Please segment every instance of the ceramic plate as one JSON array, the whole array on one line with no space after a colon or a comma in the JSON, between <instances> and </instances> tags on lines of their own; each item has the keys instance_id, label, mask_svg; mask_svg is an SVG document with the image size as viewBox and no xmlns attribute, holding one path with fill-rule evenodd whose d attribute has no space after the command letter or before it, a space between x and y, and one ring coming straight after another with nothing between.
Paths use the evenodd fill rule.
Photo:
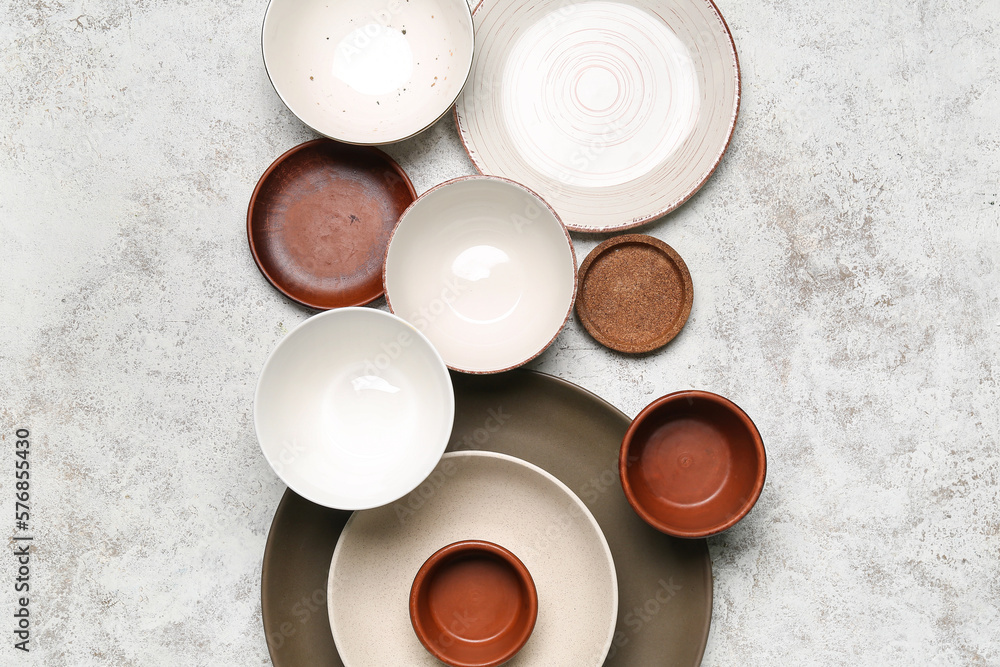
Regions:
<instances>
[{"instance_id":1,"label":"ceramic plate","mask_svg":"<svg viewBox=\"0 0 1000 667\"><path fill-rule=\"evenodd\" d=\"M403 215L390 241L385 264L385 290L390 309L425 333L451 368L469 373L495 373L524 364L547 348L562 329L571 312L576 286L576 259L569 235L556 214L536 194L509 180L481 176L461 178L439 185L421 196Z\"/></svg>"},{"instance_id":2,"label":"ceramic plate","mask_svg":"<svg viewBox=\"0 0 1000 667\"><path fill-rule=\"evenodd\" d=\"M629 234L609 239L598 245L587 257L580 268L577 307L578 317L591 336L607 347L624 353L646 353L662 347L679 334L688 319L693 303L693 286L688 268L676 251L663 241L647 235Z\"/></svg>"},{"instance_id":3,"label":"ceramic plate","mask_svg":"<svg viewBox=\"0 0 1000 667\"><path fill-rule=\"evenodd\" d=\"M618 611L617 581L612 556L601 529L585 505L558 479L528 462L495 452L457 452L446 454L428 480L409 495L388 506L355 514L343 530L332 559L328 589L332 633L344 663L353 667L378 667L397 665L433 667L440 664L417 639L409 617L409 597L414 578L426 560L443 546L465 539L487 540L512 551L525 565L537 589L539 608L534 630L524 647L506 665L513 667L562 664L586 667L601 666L612 642Z\"/></svg>"},{"instance_id":4,"label":"ceramic plate","mask_svg":"<svg viewBox=\"0 0 1000 667\"><path fill-rule=\"evenodd\" d=\"M586 504L603 529L617 566L619 581L619 621L605 667L695 667L700 664L709 632L712 604L712 573L705 540L684 540L666 536L644 523L629 507L618 480L618 452L631 419L606 402L573 384L548 375L523 370L495 376L453 375L456 397L456 421L449 447L503 452L534 463L558 477ZM336 543L350 513L318 507L288 490L279 505L271 527L264 556L261 581L263 624L274 667L344 667L330 631L326 602L329 566Z\"/></svg>"},{"instance_id":5,"label":"ceramic plate","mask_svg":"<svg viewBox=\"0 0 1000 667\"><path fill-rule=\"evenodd\" d=\"M269 282L288 297L306 306L321 310L369 303L383 294L382 271L385 253L392 230L403 212L416 198L416 193L406 173L389 156L374 148L347 145L320 138L296 146L277 159L261 177L250 200L247 225L250 248L258 268Z\"/></svg>"},{"instance_id":6,"label":"ceramic plate","mask_svg":"<svg viewBox=\"0 0 1000 667\"><path fill-rule=\"evenodd\" d=\"M426 338L401 319L382 311L366 308L343 308L316 315L292 330L270 354L260 375L254 401L254 425L263 453L278 476L293 490L316 503L342 509L367 509L395 501L421 484L439 462L450 436L454 415L454 396L450 376L440 356Z\"/></svg>"},{"instance_id":7,"label":"ceramic plate","mask_svg":"<svg viewBox=\"0 0 1000 667\"><path fill-rule=\"evenodd\" d=\"M382 144L403 140L429 127L451 108L468 78L473 55L474 41L471 12L465 0L270 0L262 27L262 49L266 70L279 97L300 120L320 134L351 144Z\"/></svg>"},{"instance_id":8,"label":"ceramic plate","mask_svg":"<svg viewBox=\"0 0 1000 667\"><path fill-rule=\"evenodd\" d=\"M733 133L740 101L739 65L734 43L725 21L711 0L607 0L515 2L483 0L474 13L477 43L471 79L455 107L459 131L471 159L482 173L507 177L527 185L550 203L571 230L591 232L618 230L640 225L675 209L695 193L717 167Z\"/></svg>"}]
</instances>

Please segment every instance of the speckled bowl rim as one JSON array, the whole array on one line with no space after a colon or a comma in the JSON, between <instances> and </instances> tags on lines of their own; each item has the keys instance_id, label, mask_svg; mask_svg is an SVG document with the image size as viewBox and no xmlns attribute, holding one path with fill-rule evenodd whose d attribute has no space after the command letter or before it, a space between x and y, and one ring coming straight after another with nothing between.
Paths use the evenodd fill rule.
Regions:
<instances>
[{"instance_id":1,"label":"speckled bowl rim","mask_svg":"<svg viewBox=\"0 0 1000 667\"><path fill-rule=\"evenodd\" d=\"M528 569L516 555L501 545L484 540L473 539L454 542L438 550L427 559L415 575L410 594L409 605L410 618L415 633L426 649L439 660L453 667L496 667L513 658L526 644L532 633L537 619L538 607L537 589ZM528 620L525 627L511 648L491 660L474 662L456 660L436 646L434 642L428 639L428 632L420 621L419 605L427 591L426 585L430 578L455 558L474 554L484 554L493 556L501 560L517 573L518 580L527 593L528 603Z\"/></svg>"},{"instance_id":2,"label":"speckled bowl rim","mask_svg":"<svg viewBox=\"0 0 1000 667\"><path fill-rule=\"evenodd\" d=\"M578 288L578 265L575 249L568 229L558 214L545 199L526 186L508 178L480 174L454 178L439 184L419 196L401 215L390 236L383 265L383 289L389 311L394 313L386 284L386 273L388 253L400 225L412 208L428 195L439 189L462 181L483 180L503 182L520 188L535 198L551 213L562 229L569 247L573 264L573 287L566 315L551 339L532 355L524 360L510 366L498 369L482 370L465 369L449 365L448 368L457 372L475 375L486 375L506 372L522 366L538 357L552 345L565 328L574 310Z\"/></svg>"},{"instance_id":3,"label":"speckled bowl rim","mask_svg":"<svg viewBox=\"0 0 1000 667\"><path fill-rule=\"evenodd\" d=\"M269 283L286 297L299 304L318 311L325 311L337 308L367 305L384 295L384 280L381 291L371 297L331 307L321 306L300 297L282 285L281 281L272 276L264 266L253 238L254 222L254 210L260 192L275 170L300 152L318 145L329 144L337 145L337 141L327 138L317 138L300 144L291 148L274 160L261 176L256 185L249 201L247 215L247 235L250 252L259 271ZM371 146L359 146L355 144L346 144L370 151L377 157L382 160L399 175L414 201L417 199L417 193L408 175L394 159L383 151Z\"/></svg>"},{"instance_id":4,"label":"speckled bowl rim","mask_svg":"<svg viewBox=\"0 0 1000 667\"><path fill-rule=\"evenodd\" d=\"M631 244L639 244L652 247L667 257L680 273L685 293L685 300L673 325L665 330L648 345L638 346L631 346L617 339L604 335L596 325L590 311L577 302L576 312L581 323L592 337L607 348L627 354L639 354L651 352L664 347L678 335L686 324L692 310L694 295L693 283L689 269L679 254L670 245L654 237L642 234L628 234L607 239L592 250L581 265L578 274L578 294L582 294L592 264L609 250L620 245Z\"/></svg>"},{"instance_id":5,"label":"speckled bowl rim","mask_svg":"<svg viewBox=\"0 0 1000 667\"><path fill-rule=\"evenodd\" d=\"M304 125L314 132L326 138L348 144L373 147L386 145L404 141L419 135L434 125L451 111L467 85L472 72L472 65L475 58L476 41L474 14L473 9L468 7L468 2L463 3L468 9L471 28L470 42L472 47L466 71L466 77L450 104L446 105L439 115L420 129L402 137L370 142L356 142L328 134L313 126L303 120L281 94L271 75L264 52L264 34L272 3L285 0L269 0L262 20L260 36L261 56L269 83L284 106Z\"/></svg>"},{"instance_id":6,"label":"speckled bowl rim","mask_svg":"<svg viewBox=\"0 0 1000 667\"><path fill-rule=\"evenodd\" d=\"M742 105L742 73L738 51L730 28L714 0L702 0L708 3L720 20L731 47L734 60L735 86L734 108L730 121L726 141L711 167L702 179L686 194L669 204L645 216L623 223L598 227L586 227L572 224L566 225L571 231L596 234L627 230L641 226L660 218L682 206L699 191L717 170L731 143ZM456 97L456 104L453 109L454 122L464 150L478 172L484 175L488 174L485 167L472 151L466 139L466 133L460 120ZM480 9L486 0L479 0L473 12L473 20Z\"/></svg>"},{"instance_id":7,"label":"speckled bowl rim","mask_svg":"<svg viewBox=\"0 0 1000 667\"><path fill-rule=\"evenodd\" d=\"M619 455L619 478L627 500L634 510L646 523L662 532L675 537L693 539L718 535L733 527L749 513L755 505L761 494L765 483L767 465L766 452L758 429L746 412L732 401L718 394L702 390L682 390L665 395L653 401L642 410L631 423L623 439ZM637 431L653 412L665 405L676 402L686 398L692 398L706 400L724 408L739 419L751 435L759 467L751 494L734 516L722 523L698 531L679 529L661 520L646 510L638 501L628 480L628 454Z\"/></svg>"}]
</instances>

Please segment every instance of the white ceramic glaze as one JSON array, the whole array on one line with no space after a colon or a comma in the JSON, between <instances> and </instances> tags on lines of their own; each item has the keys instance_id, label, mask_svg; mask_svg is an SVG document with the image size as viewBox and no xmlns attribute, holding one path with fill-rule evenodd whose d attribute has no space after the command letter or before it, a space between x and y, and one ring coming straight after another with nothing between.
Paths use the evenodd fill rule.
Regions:
<instances>
[{"instance_id":1,"label":"white ceramic glaze","mask_svg":"<svg viewBox=\"0 0 1000 667\"><path fill-rule=\"evenodd\" d=\"M445 450L454 420L454 394L447 368L429 341L406 322L388 313L368 308L342 308L313 316L291 331L272 351L259 378L254 405L255 430L264 455L279 477L295 492L313 502L338 509L365 509L390 503L414 489L430 474Z\"/></svg>"},{"instance_id":2,"label":"white ceramic glaze","mask_svg":"<svg viewBox=\"0 0 1000 667\"><path fill-rule=\"evenodd\" d=\"M262 43L265 66L277 93L292 112L317 132L340 141L361 144L380 144L402 140L430 126L452 106L468 77L472 61L474 37L471 13L465 0L271 0L263 22Z\"/></svg>"},{"instance_id":3,"label":"white ceramic glaze","mask_svg":"<svg viewBox=\"0 0 1000 667\"><path fill-rule=\"evenodd\" d=\"M483 0L475 12L477 44L472 76L456 107L457 122L468 153L481 172L510 178L526 185L548 201L571 230L606 231L637 226L678 207L704 183L720 161L734 128L739 106L739 69L736 51L726 24L711 0L662 0L586 1L542 0L530 3Z\"/></svg>"},{"instance_id":4,"label":"white ceramic glaze","mask_svg":"<svg viewBox=\"0 0 1000 667\"><path fill-rule=\"evenodd\" d=\"M536 625L526 645L506 666L566 665L592 667L602 665L611 645L617 619L618 591L614 561L602 531L584 504L561 482L544 470L517 458L490 452L458 452L446 454L426 482L412 493L389 506L353 515L344 529L332 558L327 597L331 628L340 655L346 667L427 666L441 665L422 647L411 626L407 602L414 576L426 559L443 546L464 539L482 539L506 547L524 563L536 586L539 603Z\"/></svg>"},{"instance_id":5,"label":"white ceramic glaze","mask_svg":"<svg viewBox=\"0 0 1000 667\"><path fill-rule=\"evenodd\" d=\"M403 215L389 243L385 268L385 289L390 308L426 334L451 368L466 372L489 374L521 365L542 352L555 338L567 319L573 303L576 284L576 260L569 237L557 215L533 193L518 184L498 178L470 177L448 182L422 195Z\"/></svg>"}]
</instances>

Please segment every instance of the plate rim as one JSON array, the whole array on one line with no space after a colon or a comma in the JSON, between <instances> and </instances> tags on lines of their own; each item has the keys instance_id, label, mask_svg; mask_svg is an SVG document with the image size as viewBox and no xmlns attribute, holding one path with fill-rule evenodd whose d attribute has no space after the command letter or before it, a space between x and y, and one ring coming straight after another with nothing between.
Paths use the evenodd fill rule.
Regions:
<instances>
[{"instance_id":1,"label":"plate rim","mask_svg":"<svg viewBox=\"0 0 1000 667\"><path fill-rule=\"evenodd\" d=\"M384 295L384 282L381 283L379 292L373 296L336 306L322 306L295 295L267 271L260 257L253 237L254 225L254 209L261 191L275 170L286 162L294 158L298 153L319 146L331 145L335 147L339 144L372 152L374 156L385 162L402 180L412 198L410 205L418 198L415 188L410 178L400 165L389 155L375 146L348 144L326 137L320 137L299 144L287 150L274 160L262 174L253 190L248 204L246 229L249 248L258 271L271 285L286 297L298 304L317 311L328 311L334 309L367 305Z\"/></svg>"},{"instance_id":2,"label":"plate rim","mask_svg":"<svg viewBox=\"0 0 1000 667\"><path fill-rule=\"evenodd\" d=\"M622 231L639 227L658 219L678 209L700 191L719 167L732 142L742 105L742 71L739 55L732 32L725 18L714 0L673 0L687 2L706 2L721 22L725 35L728 39L732 51L735 77L735 89L734 106L728 129L726 140L712 165L698 183L684 195L675 201L650 214L625 222L597 227L577 225L569 222L563 222L569 230L580 233L597 234ZM489 175L481 161L470 148L467 130L459 113L460 94L453 107L453 118L463 148L478 173L482 175ZM478 0L473 13L473 21L478 13L488 0ZM633 5L632 0L615 0L626 4ZM471 81L472 71L470 66L470 76L465 85L466 89ZM475 46L479 46L478 39Z\"/></svg>"},{"instance_id":3,"label":"plate rim","mask_svg":"<svg viewBox=\"0 0 1000 667\"><path fill-rule=\"evenodd\" d=\"M575 492L555 476L542 468L526 460L500 452L485 450L460 450L445 453L441 459L441 463L447 459L490 459L499 460L530 470L558 488L565 496L571 500L597 534L607 562L610 566L613 584L613 610L611 627L602 649L601 665L606 660L616 634L618 623L620 597L617 566L603 530L591 511ZM359 516L356 511L350 517L342 530L331 558L326 587L327 600L330 600L333 587L333 569L341 550L343 536ZM334 627L333 615L329 613L330 606L328 602L328 618L335 645L339 645Z\"/></svg>"}]
</instances>

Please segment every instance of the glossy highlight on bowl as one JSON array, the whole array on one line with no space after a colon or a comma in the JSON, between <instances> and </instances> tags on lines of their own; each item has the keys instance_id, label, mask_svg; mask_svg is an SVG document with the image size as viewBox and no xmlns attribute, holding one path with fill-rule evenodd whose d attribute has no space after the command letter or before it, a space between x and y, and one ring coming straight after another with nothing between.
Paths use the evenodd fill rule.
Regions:
<instances>
[{"instance_id":1,"label":"glossy highlight on bowl","mask_svg":"<svg viewBox=\"0 0 1000 667\"><path fill-rule=\"evenodd\" d=\"M567 230L553 210L531 190L506 179L477 176L451 180L424 193L402 216L390 241L384 269L385 292L390 309L426 334L452 369L470 373L494 373L512 369L536 357L552 343L570 316L576 292L576 258Z\"/></svg>"},{"instance_id":2,"label":"glossy highlight on bowl","mask_svg":"<svg viewBox=\"0 0 1000 667\"><path fill-rule=\"evenodd\" d=\"M324 136L348 143L371 145L400 141L425 130L451 109L469 77L474 49L474 31L471 11L465 0L269 0L262 28L261 41L265 68L278 96L303 123Z\"/></svg>"},{"instance_id":3,"label":"glossy highlight on bowl","mask_svg":"<svg viewBox=\"0 0 1000 667\"><path fill-rule=\"evenodd\" d=\"M400 498L421 484L440 461L450 436L454 419L454 394L449 373L441 357L426 338L403 320L383 311L367 308L341 308L310 317L290 332L269 355L259 379L254 401L254 425L262 451L277 475L298 494L315 503L336 509L355 510L379 507Z\"/></svg>"},{"instance_id":4,"label":"glossy highlight on bowl","mask_svg":"<svg viewBox=\"0 0 1000 667\"><path fill-rule=\"evenodd\" d=\"M687 538L707 537L727 530L749 513L762 491L766 474L766 455L761 437L756 427L743 410L727 399L711 392L689 390L669 394L653 402L642 411L631 424L622 443L619 460L620 479L627 499L637 514L653 527L672 536Z\"/></svg>"},{"instance_id":5,"label":"glossy highlight on bowl","mask_svg":"<svg viewBox=\"0 0 1000 667\"><path fill-rule=\"evenodd\" d=\"M468 540L451 544L434 553L419 570L413 582L409 603L411 622L419 640L432 655L452 667L495 667L511 659L524 645L532 633L538 613L538 600L536 588L530 574L520 559L504 547L483 540Z\"/></svg>"}]
</instances>

